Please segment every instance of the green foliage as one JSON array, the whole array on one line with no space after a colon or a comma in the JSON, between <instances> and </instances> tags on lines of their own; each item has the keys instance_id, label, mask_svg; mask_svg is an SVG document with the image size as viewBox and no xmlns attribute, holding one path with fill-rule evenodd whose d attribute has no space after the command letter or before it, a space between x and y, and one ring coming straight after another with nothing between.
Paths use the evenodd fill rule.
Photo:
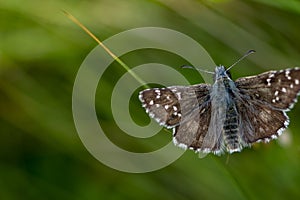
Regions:
<instances>
[{"instance_id":1,"label":"green foliage","mask_svg":"<svg viewBox=\"0 0 300 200\"><path fill-rule=\"evenodd\" d=\"M254 49L258 52L232 69L233 78L252 75L268 70L299 66L300 41L299 37L300 5L298 1L285 1L281 0L269 1L262 0L250 1L143 0L59 1L37 1L33 0L21 1L12 0L0 2L0 134L0 199L165 199L297 199L300 195L300 146L299 125L300 106L296 105L289 115L291 119L289 133L284 133L291 142L273 141L268 144L259 144L250 149L246 149L241 153L220 157L210 155L202 159L189 150L179 159L169 166L158 171L144 174L128 174L111 169L94 159L87 151L78 137L72 117L72 89L77 71L85 57L97 44L62 13L61 9L69 11L86 25L101 39L105 39L119 32L137 27L154 26L170 28L189 35L205 47L217 64L230 65L245 52L250 49ZM116 127L109 107L111 91L118 78L126 72L121 66L114 62L101 81L96 98L96 107L100 123L111 132L109 138L121 147L128 150L151 151L163 146L171 140L171 133L163 129L157 136L143 140L131 138ZM176 67L188 63L172 54L154 50L130 52L121 59L130 67L149 62L163 63ZM137 100L133 97L130 107L132 118L139 124L147 124L149 120ZM183 70L183 74L193 83L199 83L201 79L189 70Z\"/></svg>"}]
</instances>

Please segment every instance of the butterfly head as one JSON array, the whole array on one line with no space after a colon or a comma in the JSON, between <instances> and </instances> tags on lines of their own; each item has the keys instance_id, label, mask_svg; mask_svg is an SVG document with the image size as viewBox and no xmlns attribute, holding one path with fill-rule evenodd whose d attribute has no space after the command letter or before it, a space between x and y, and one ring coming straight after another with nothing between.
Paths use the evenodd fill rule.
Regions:
<instances>
[{"instance_id":1,"label":"butterfly head","mask_svg":"<svg viewBox=\"0 0 300 200\"><path fill-rule=\"evenodd\" d=\"M223 66L218 66L215 68L214 81L217 81L218 79L222 79L221 80L225 78L226 79L231 79L231 75L229 71L229 70L242 60L251 54L255 52L255 50L250 50L245 54L229 67L227 69Z\"/></svg>"},{"instance_id":2,"label":"butterfly head","mask_svg":"<svg viewBox=\"0 0 300 200\"><path fill-rule=\"evenodd\" d=\"M229 79L227 78L231 79L231 75L229 71L228 70L227 71L225 67L221 65L222 66L218 66L215 68L214 81L215 81L219 79L225 79L223 78Z\"/></svg>"}]
</instances>

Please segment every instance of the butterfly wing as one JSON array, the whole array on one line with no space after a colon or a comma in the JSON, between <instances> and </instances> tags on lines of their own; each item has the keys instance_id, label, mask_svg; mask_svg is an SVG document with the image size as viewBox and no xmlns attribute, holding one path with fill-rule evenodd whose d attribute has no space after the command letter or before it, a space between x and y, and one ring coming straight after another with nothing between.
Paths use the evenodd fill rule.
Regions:
<instances>
[{"instance_id":1,"label":"butterfly wing","mask_svg":"<svg viewBox=\"0 0 300 200\"><path fill-rule=\"evenodd\" d=\"M247 144L262 140L267 141L276 138L287 127L289 120L286 113L295 103L300 90L300 69L298 68L276 71L271 71L254 76L237 79L235 83L240 93L236 97L236 102L240 118L240 128L243 139Z\"/></svg>"},{"instance_id":2,"label":"butterfly wing","mask_svg":"<svg viewBox=\"0 0 300 200\"><path fill-rule=\"evenodd\" d=\"M162 125L168 128L173 128L173 140L176 145L185 149L190 148L198 151L206 149L212 149L217 148L215 143L211 142L211 144L207 142L208 146L203 147L203 142L207 132L210 121L211 106L210 95L209 96L211 85L206 84L199 84L191 86L175 86L164 88L160 88L148 89L141 92L139 97L149 116L153 118Z\"/></svg>"},{"instance_id":3,"label":"butterfly wing","mask_svg":"<svg viewBox=\"0 0 300 200\"><path fill-rule=\"evenodd\" d=\"M181 108L179 103L178 98L174 92L169 88L155 88L151 89L147 89L140 92L139 97L139 98L142 103L142 107L144 107L149 116L155 119L159 124L168 128L172 128L179 125L181 118L181 114L180 112Z\"/></svg>"}]
</instances>

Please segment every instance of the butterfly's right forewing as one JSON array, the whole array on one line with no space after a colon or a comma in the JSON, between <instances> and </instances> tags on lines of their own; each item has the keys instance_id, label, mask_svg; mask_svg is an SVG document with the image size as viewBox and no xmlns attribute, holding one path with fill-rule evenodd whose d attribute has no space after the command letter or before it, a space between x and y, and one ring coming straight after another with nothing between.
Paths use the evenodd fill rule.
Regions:
<instances>
[{"instance_id":1,"label":"butterfly's right forewing","mask_svg":"<svg viewBox=\"0 0 300 200\"><path fill-rule=\"evenodd\" d=\"M196 150L203 150L202 144L210 123L211 117L211 107L210 92L211 86L208 84L196 84L198 85L186 86L173 86L165 88L154 88L141 91L139 97L149 115L162 125L168 128L173 128L173 140L175 144L185 149L190 148ZM209 142L205 142L208 144L205 148L213 149L216 145Z\"/></svg>"}]
</instances>

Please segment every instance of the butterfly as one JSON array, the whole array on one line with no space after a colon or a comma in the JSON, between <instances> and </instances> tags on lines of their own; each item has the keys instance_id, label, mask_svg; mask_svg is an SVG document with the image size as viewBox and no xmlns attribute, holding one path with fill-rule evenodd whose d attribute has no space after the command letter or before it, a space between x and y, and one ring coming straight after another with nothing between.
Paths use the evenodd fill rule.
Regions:
<instances>
[{"instance_id":1,"label":"butterfly","mask_svg":"<svg viewBox=\"0 0 300 200\"><path fill-rule=\"evenodd\" d=\"M147 113L161 125L169 129L173 129L173 140L174 144L184 149L191 149L197 152L220 155L226 152L231 153L238 152L256 142L267 142L278 137L287 127L289 123L289 118L286 113L292 108L297 99L300 89L300 68L293 68L276 71L269 71L258 75L240 78L234 81L232 79L229 70L232 66L227 69L223 66L216 66L214 73L214 84L209 84L203 83L187 86L172 86L164 88L153 88L144 90L139 93L139 98Z\"/></svg>"}]
</instances>

